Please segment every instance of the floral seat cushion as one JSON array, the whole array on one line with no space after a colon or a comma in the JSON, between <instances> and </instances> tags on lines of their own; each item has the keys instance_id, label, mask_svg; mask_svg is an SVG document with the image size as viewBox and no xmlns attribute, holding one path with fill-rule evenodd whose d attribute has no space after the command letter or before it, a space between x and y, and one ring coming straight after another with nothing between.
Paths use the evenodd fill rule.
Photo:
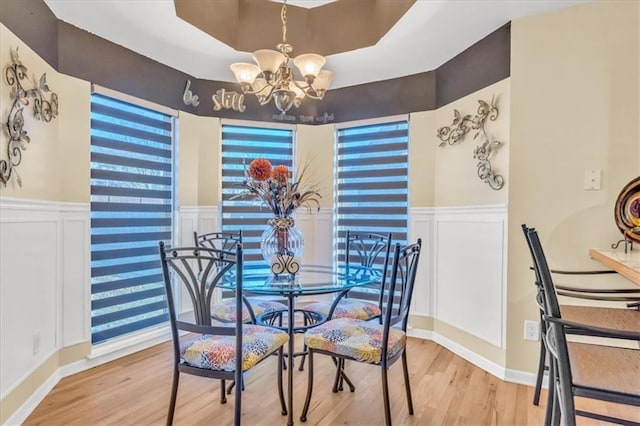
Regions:
<instances>
[{"instance_id":1,"label":"floral seat cushion","mask_svg":"<svg viewBox=\"0 0 640 426\"><path fill-rule=\"evenodd\" d=\"M235 336L204 335L184 343L181 347L181 362L195 367L212 370L235 371L236 350L235 345ZM260 361L285 344L288 340L288 333L273 328L256 325L243 325L242 371L246 371L254 366Z\"/></svg>"},{"instance_id":2,"label":"floral seat cushion","mask_svg":"<svg viewBox=\"0 0 640 426\"><path fill-rule=\"evenodd\" d=\"M332 318L350 318L364 320L368 320L381 315L381 311L378 305L374 303L356 299L346 298L342 298L338 303L334 311ZM318 312L328 316L331 306L333 302L327 301L320 302L316 302L305 306L305 310L308 310Z\"/></svg>"},{"instance_id":3,"label":"floral seat cushion","mask_svg":"<svg viewBox=\"0 0 640 426\"><path fill-rule=\"evenodd\" d=\"M211 310L212 318L224 322L236 322L236 303L235 298L231 298L223 301L223 302L213 305ZM258 299L248 299L255 316L257 317L265 313L282 310L286 310L287 306L282 303L274 301ZM242 318L243 322L249 322L251 319L249 311L246 306L243 306Z\"/></svg>"},{"instance_id":4,"label":"floral seat cushion","mask_svg":"<svg viewBox=\"0 0 640 426\"><path fill-rule=\"evenodd\" d=\"M383 325L373 322L347 318L342 318L329 321L306 332L304 336L305 343L309 348L323 350L350 357L362 362L374 364L380 363L382 351ZM388 355L389 359L405 348L406 334L401 330L392 327L389 334Z\"/></svg>"}]
</instances>

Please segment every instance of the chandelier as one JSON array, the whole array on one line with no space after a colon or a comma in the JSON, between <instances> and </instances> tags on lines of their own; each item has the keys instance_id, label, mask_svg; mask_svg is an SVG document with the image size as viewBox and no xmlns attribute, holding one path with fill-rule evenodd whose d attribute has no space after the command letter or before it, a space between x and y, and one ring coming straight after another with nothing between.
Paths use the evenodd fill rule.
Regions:
<instances>
[{"instance_id":1,"label":"chandelier","mask_svg":"<svg viewBox=\"0 0 640 426\"><path fill-rule=\"evenodd\" d=\"M292 60L305 80L295 80L293 70L289 65L290 59L289 55L293 50L293 46L287 43L287 18L286 14L287 10L286 0L284 0L281 11L282 33L282 42L276 46L277 50L261 49L253 52L252 57L257 64L247 63L235 63L230 66L244 94L255 94L261 106L266 105L273 99L276 106L283 115L293 106L298 107L304 98L323 99L333 77L333 72L321 69L326 61L323 56L311 53L299 55Z\"/></svg>"}]
</instances>

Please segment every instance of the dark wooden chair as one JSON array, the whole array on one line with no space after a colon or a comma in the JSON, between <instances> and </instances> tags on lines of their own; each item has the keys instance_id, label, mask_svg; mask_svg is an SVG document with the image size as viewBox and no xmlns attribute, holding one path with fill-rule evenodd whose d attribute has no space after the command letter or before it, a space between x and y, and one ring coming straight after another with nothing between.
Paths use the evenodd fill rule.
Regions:
<instances>
[{"instance_id":1,"label":"dark wooden chair","mask_svg":"<svg viewBox=\"0 0 640 426\"><path fill-rule=\"evenodd\" d=\"M550 375L549 398L551 413L545 418L545 424L558 425L561 419L565 425L572 426L576 424L576 415L582 416L602 421L624 424L635 424L638 419L630 420L616 418L603 414L584 411L575 409L574 397L582 397L635 406L640 406L640 388L638 380L640 371L640 351L636 350L603 345L571 342L567 340L567 334L577 334L609 338L630 340L640 342L640 332L598 327L568 320L562 316L553 281L537 232L533 229L527 229L527 236L533 255L535 268L538 272L541 282L537 298L541 302L546 331L543 336L545 345L551 357L550 364Z\"/></svg>"},{"instance_id":2,"label":"dark wooden chair","mask_svg":"<svg viewBox=\"0 0 640 426\"><path fill-rule=\"evenodd\" d=\"M194 241L196 246L212 249L225 250L233 249L235 245L242 242L242 230L236 232L214 232L203 234L199 234L194 231ZM264 313L279 312L283 312L287 309L286 305L277 301L257 298L248 298L243 296L244 305L242 311L242 318L244 322L256 324L256 318ZM220 322L227 322L231 323L235 322L236 311L234 297L229 298L225 298L219 303L212 304L211 309L212 318Z\"/></svg>"},{"instance_id":3,"label":"dark wooden chair","mask_svg":"<svg viewBox=\"0 0 640 426\"><path fill-rule=\"evenodd\" d=\"M233 251L210 249L200 247L168 248L160 241L159 246L173 340L173 380L167 418L168 426L173 423L180 373L189 374L221 380L221 404L226 402L225 379L241 383L243 373L276 352L278 356L277 372L279 396L282 411L286 412L282 380L283 345L288 341L287 333L273 328L250 324L243 324L241 316L237 314L235 323L213 326L211 316L211 299L217 284L223 279L233 279L237 290L235 300L236 310L241 313L243 307L242 292L242 245L238 243ZM188 295L193 310L187 314L178 315L173 293ZM234 424L239 426L241 414L241 386L236 386Z\"/></svg>"},{"instance_id":4,"label":"dark wooden chair","mask_svg":"<svg viewBox=\"0 0 640 426\"><path fill-rule=\"evenodd\" d=\"M630 309L624 309L578 305L562 305L563 317L570 321L587 324L597 327L610 328L640 332L640 314ZM561 285L554 283L557 295L573 298L611 302L626 302L631 304L640 299L640 289L604 288L586 288ZM543 380L545 373L549 369L548 362L547 349L544 344L544 339L540 338L539 360L533 399L533 404L538 406L540 397ZM570 271L554 269L550 269L551 274L566 275L579 275L584 276L616 273L611 270L592 270ZM525 224L521 225L532 259L536 287L540 289L542 285L539 271L535 267L532 248L528 238L527 232L534 229L529 227ZM546 333L546 324L543 319L544 312L542 299L538 300L541 336Z\"/></svg>"},{"instance_id":5,"label":"dark wooden chair","mask_svg":"<svg viewBox=\"0 0 640 426\"><path fill-rule=\"evenodd\" d=\"M409 414L413 415L413 408L406 353L406 329L421 247L421 239L417 243L402 247L397 243L394 253L391 279L388 285L389 290L383 304L383 318L381 323L350 318L340 318L331 320L306 332L304 339L309 351L308 380L307 394L300 420L306 422L312 394L314 373L314 355L323 354L337 359L338 373L336 379L337 381L344 371L345 359L381 367L382 391L386 424L391 425L391 415L387 375L389 367L395 363L398 359L402 359L405 388Z\"/></svg>"}]
</instances>

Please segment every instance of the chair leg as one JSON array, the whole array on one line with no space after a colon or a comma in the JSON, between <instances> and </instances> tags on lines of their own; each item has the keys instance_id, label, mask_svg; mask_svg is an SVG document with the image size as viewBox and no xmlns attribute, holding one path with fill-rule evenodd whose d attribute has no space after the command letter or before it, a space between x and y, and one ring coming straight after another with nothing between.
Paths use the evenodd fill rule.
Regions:
<instances>
[{"instance_id":1,"label":"chair leg","mask_svg":"<svg viewBox=\"0 0 640 426\"><path fill-rule=\"evenodd\" d=\"M243 388L242 384L243 384L243 372L235 372L235 382L240 381L240 384L235 387L234 413L234 426L241 426L241 411L242 413L241 404L242 394Z\"/></svg>"},{"instance_id":2,"label":"chair leg","mask_svg":"<svg viewBox=\"0 0 640 426\"><path fill-rule=\"evenodd\" d=\"M170 400L166 422L167 426L171 426L173 424L173 420L175 409L179 379L179 372L176 365L174 367L174 371L172 385Z\"/></svg>"},{"instance_id":3,"label":"chair leg","mask_svg":"<svg viewBox=\"0 0 640 426\"><path fill-rule=\"evenodd\" d=\"M345 360L341 358L340 366L338 370L337 369L338 384L338 388L337 386L338 391L343 391L344 379L344 372Z\"/></svg>"},{"instance_id":4,"label":"chair leg","mask_svg":"<svg viewBox=\"0 0 640 426\"><path fill-rule=\"evenodd\" d=\"M404 378L406 392L408 407L409 414L412 415L414 414L412 398L411 389L409 378L407 360L406 355L406 351L403 351L402 356L402 362L403 366Z\"/></svg>"},{"instance_id":5,"label":"chair leg","mask_svg":"<svg viewBox=\"0 0 640 426\"><path fill-rule=\"evenodd\" d=\"M229 396L232 392L235 386L235 381L236 380L232 381L226 389L227 396L228 394ZM242 391L246 390L245 389L244 385L244 381L242 381ZM243 373L243 377L244 379L244 375Z\"/></svg>"},{"instance_id":6,"label":"chair leg","mask_svg":"<svg viewBox=\"0 0 640 426\"><path fill-rule=\"evenodd\" d=\"M334 380L334 384L332 390L333 394L343 390L343 383L346 382L350 389L350 392L355 392L355 387L344 371L345 361L344 359L337 359L332 357L333 362L336 366L336 375Z\"/></svg>"},{"instance_id":7,"label":"chair leg","mask_svg":"<svg viewBox=\"0 0 640 426\"><path fill-rule=\"evenodd\" d=\"M281 406L281 415L287 415L288 413L285 400L283 388L283 369L284 365L283 361L283 348L281 347L278 352L278 369L277 371L278 389Z\"/></svg>"},{"instance_id":8,"label":"chair leg","mask_svg":"<svg viewBox=\"0 0 640 426\"><path fill-rule=\"evenodd\" d=\"M303 422L307 422L307 416L312 394L313 384L313 351L309 349L308 354L308 367L307 365L308 373L308 382L307 393L302 413L301 412L300 421Z\"/></svg>"},{"instance_id":9,"label":"chair leg","mask_svg":"<svg viewBox=\"0 0 640 426\"><path fill-rule=\"evenodd\" d=\"M385 422L386 426L391 426L391 417L389 395L388 383L387 376L387 370L386 365L381 365L381 375L383 392L383 396L385 416Z\"/></svg>"},{"instance_id":10,"label":"chair leg","mask_svg":"<svg viewBox=\"0 0 640 426\"><path fill-rule=\"evenodd\" d=\"M333 393L337 393L339 389L338 390L340 376L342 371L341 368L342 359L332 357L333 362L336 367L336 372L333 385L332 390Z\"/></svg>"},{"instance_id":11,"label":"chair leg","mask_svg":"<svg viewBox=\"0 0 640 426\"><path fill-rule=\"evenodd\" d=\"M533 404L537 406L539 405L539 402L542 384L543 379L545 370L546 349L541 338L540 345L540 351L538 368L536 381L534 395L533 400Z\"/></svg>"},{"instance_id":12,"label":"chair leg","mask_svg":"<svg viewBox=\"0 0 640 426\"><path fill-rule=\"evenodd\" d=\"M303 371L304 369L305 360L306 356L306 353L308 349L306 344L304 342L303 345L303 352L300 363L299 367L299 371ZM305 312L303 316L303 324L305 327L308 326L308 322L309 324L307 313Z\"/></svg>"},{"instance_id":13,"label":"chair leg","mask_svg":"<svg viewBox=\"0 0 640 426\"><path fill-rule=\"evenodd\" d=\"M221 390L220 402L221 404L225 404L227 401L225 389L226 385L226 381L225 380L221 380L220 388Z\"/></svg>"},{"instance_id":14,"label":"chair leg","mask_svg":"<svg viewBox=\"0 0 640 426\"><path fill-rule=\"evenodd\" d=\"M547 404L545 409L545 413L544 426L550 426L552 422L553 411L554 407L555 397L555 370L553 364L553 360L551 358L549 368L548 383L549 383L548 387Z\"/></svg>"}]
</instances>

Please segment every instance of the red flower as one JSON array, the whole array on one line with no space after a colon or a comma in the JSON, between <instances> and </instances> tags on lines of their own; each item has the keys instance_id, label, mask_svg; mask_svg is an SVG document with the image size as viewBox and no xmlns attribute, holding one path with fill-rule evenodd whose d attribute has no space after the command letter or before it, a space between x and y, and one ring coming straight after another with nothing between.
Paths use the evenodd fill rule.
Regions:
<instances>
[{"instance_id":1,"label":"red flower","mask_svg":"<svg viewBox=\"0 0 640 426\"><path fill-rule=\"evenodd\" d=\"M289 168L285 165L278 165L276 166L275 166L272 172L272 178L278 182L283 184L287 182L290 176Z\"/></svg>"},{"instance_id":2,"label":"red flower","mask_svg":"<svg viewBox=\"0 0 640 426\"><path fill-rule=\"evenodd\" d=\"M268 160L261 158L253 160L250 164L249 170L248 172L250 177L257 181L265 181L270 178L272 170L272 165Z\"/></svg>"}]
</instances>

